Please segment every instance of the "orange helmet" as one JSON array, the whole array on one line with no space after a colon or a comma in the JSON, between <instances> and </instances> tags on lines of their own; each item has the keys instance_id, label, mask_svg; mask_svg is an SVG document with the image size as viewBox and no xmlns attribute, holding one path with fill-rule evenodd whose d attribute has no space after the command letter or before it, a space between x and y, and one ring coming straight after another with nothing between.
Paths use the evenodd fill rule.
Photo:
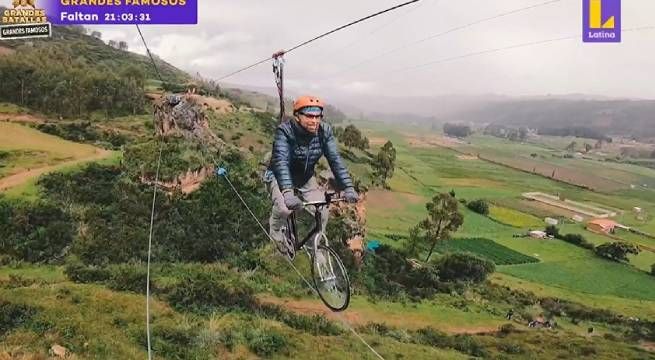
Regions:
<instances>
[{"instance_id":1,"label":"orange helmet","mask_svg":"<svg viewBox=\"0 0 655 360\"><path fill-rule=\"evenodd\" d=\"M301 109L305 107L320 107L322 110L324 107L324 103L317 97L313 96L309 96L305 95L307 96L301 96L297 98L294 102L293 107L293 112L295 113Z\"/></svg>"}]
</instances>

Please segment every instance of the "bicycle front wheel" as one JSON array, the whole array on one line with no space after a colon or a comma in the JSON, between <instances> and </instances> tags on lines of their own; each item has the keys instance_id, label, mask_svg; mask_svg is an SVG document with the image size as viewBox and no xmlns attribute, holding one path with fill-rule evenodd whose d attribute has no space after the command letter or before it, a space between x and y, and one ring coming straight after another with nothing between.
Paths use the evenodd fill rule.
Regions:
<instances>
[{"instance_id":1,"label":"bicycle front wheel","mask_svg":"<svg viewBox=\"0 0 655 360\"><path fill-rule=\"evenodd\" d=\"M346 269L335 251L328 247L322 244L317 246L316 251L312 260L312 276L315 287L321 299L327 307L334 311L343 311L348 307L351 293L350 284Z\"/></svg>"}]
</instances>

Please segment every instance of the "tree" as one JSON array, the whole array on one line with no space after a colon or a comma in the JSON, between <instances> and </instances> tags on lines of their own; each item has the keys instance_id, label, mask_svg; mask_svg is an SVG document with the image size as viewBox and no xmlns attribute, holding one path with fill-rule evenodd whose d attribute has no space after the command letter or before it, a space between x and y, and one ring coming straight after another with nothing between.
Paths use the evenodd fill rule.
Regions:
<instances>
[{"instance_id":1,"label":"tree","mask_svg":"<svg viewBox=\"0 0 655 360\"><path fill-rule=\"evenodd\" d=\"M576 141L572 141L565 149L565 150L570 152L574 152L577 145Z\"/></svg>"},{"instance_id":2,"label":"tree","mask_svg":"<svg viewBox=\"0 0 655 360\"><path fill-rule=\"evenodd\" d=\"M91 34L91 36L97 39L101 39L102 37L102 36L101 32L97 31L93 31Z\"/></svg>"},{"instance_id":3,"label":"tree","mask_svg":"<svg viewBox=\"0 0 655 360\"><path fill-rule=\"evenodd\" d=\"M651 270L650 274L654 276L655 276L655 263L651 265Z\"/></svg>"},{"instance_id":4,"label":"tree","mask_svg":"<svg viewBox=\"0 0 655 360\"><path fill-rule=\"evenodd\" d=\"M443 127L444 133L449 136L455 137L462 138L466 137L472 134L472 131L470 127L466 125L446 123Z\"/></svg>"},{"instance_id":5,"label":"tree","mask_svg":"<svg viewBox=\"0 0 655 360\"><path fill-rule=\"evenodd\" d=\"M655 150L651 153L650 157L653 159L655 159Z\"/></svg>"},{"instance_id":6,"label":"tree","mask_svg":"<svg viewBox=\"0 0 655 360\"><path fill-rule=\"evenodd\" d=\"M551 236L555 238L559 238L560 236L559 230L557 226L553 225L548 225L545 229L545 233L549 236Z\"/></svg>"},{"instance_id":7,"label":"tree","mask_svg":"<svg viewBox=\"0 0 655 360\"><path fill-rule=\"evenodd\" d=\"M118 44L118 48L123 51L128 51L128 45L126 41L120 41Z\"/></svg>"},{"instance_id":8,"label":"tree","mask_svg":"<svg viewBox=\"0 0 655 360\"><path fill-rule=\"evenodd\" d=\"M410 239L408 244L408 249L411 254L418 254L420 250L425 249L429 251L425 261L428 262L438 242L448 240L451 232L456 231L463 223L464 217L458 210L458 201L447 193L438 193L430 202L425 205L428 212L428 217L423 220L412 229L410 229Z\"/></svg>"},{"instance_id":9,"label":"tree","mask_svg":"<svg viewBox=\"0 0 655 360\"><path fill-rule=\"evenodd\" d=\"M345 114L335 107L328 104L325 108L324 111L324 119L331 124L338 124L342 123L346 120L347 116Z\"/></svg>"},{"instance_id":10,"label":"tree","mask_svg":"<svg viewBox=\"0 0 655 360\"><path fill-rule=\"evenodd\" d=\"M386 188L387 188L387 180L392 177L395 169L396 151L390 140L383 146L373 160L372 165L375 179L374 182Z\"/></svg>"},{"instance_id":11,"label":"tree","mask_svg":"<svg viewBox=\"0 0 655 360\"><path fill-rule=\"evenodd\" d=\"M528 133L528 129L525 127L520 127L518 131L519 131L519 138L521 141L525 141L527 139Z\"/></svg>"},{"instance_id":12,"label":"tree","mask_svg":"<svg viewBox=\"0 0 655 360\"><path fill-rule=\"evenodd\" d=\"M485 216L489 214L489 206L488 204L485 200L481 199L477 199L479 200L472 201L467 204L467 207L471 210L477 213Z\"/></svg>"},{"instance_id":13,"label":"tree","mask_svg":"<svg viewBox=\"0 0 655 360\"><path fill-rule=\"evenodd\" d=\"M637 255L640 253L640 249L635 245L620 241L618 242L606 243L598 246L595 248L595 252L598 256L606 258L613 261L622 262L628 262L628 254Z\"/></svg>"},{"instance_id":14,"label":"tree","mask_svg":"<svg viewBox=\"0 0 655 360\"><path fill-rule=\"evenodd\" d=\"M562 240L580 247L592 250L594 249L594 246L585 239L583 235L577 234L568 234L561 236L560 237L558 233L558 237Z\"/></svg>"},{"instance_id":15,"label":"tree","mask_svg":"<svg viewBox=\"0 0 655 360\"><path fill-rule=\"evenodd\" d=\"M585 153L587 153L593 149L592 145L591 145L587 143L585 143L584 145L585 151Z\"/></svg>"},{"instance_id":16,"label":"tree","mask_svg":"<svg viewBox=\"0 0 655 360\"><path fill-rule=\"evenodd\" d=\"M341 137L341 140L349 149L353 147L363 150L365 145L365 141L363 140L361 132L355 126L351 124L346 127Z\"/></svg>"},{"instance_id":17,"label":"tree","mask_svg":"<svg viewBox=\"0 0 655 360\"><path fill-rule=\"evenodd\" d=\"M488 275L495 271L495 264L488 260L471 254L463 253L452 253L445 255L438 259L435 265L438 270L439 278L444 281L469 281L478 283L484 281Z\"/></svg>"},{"instance_id":18,"label":"tree","mask_svg":"<svg viewBox=\"0 0 655 360\"><path fill-rule=\"evenodd\" d=\"M113 48L117 48L117 42L114 40L109 40L108 43L109 46Z\"/></svg>"}]
</instances>

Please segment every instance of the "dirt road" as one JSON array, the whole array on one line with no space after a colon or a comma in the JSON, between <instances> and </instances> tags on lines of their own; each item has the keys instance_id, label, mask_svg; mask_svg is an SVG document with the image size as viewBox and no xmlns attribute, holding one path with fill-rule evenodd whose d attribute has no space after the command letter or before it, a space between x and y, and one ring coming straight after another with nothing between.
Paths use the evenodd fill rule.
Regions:
<instances>
[{"instance_id":1,"label":"dirt road","mask_svg":"<svg viewBox=\"0 0 655 360\"><path fill-rule=\"evenodd\" d=\"M92 161L101 160L110 157L113 151L98 149L94 155L53 165L23 171L13 175L5 177L0 179L0 192L23 184L31 179L56 170L69 166Z\"/></svg>"}]
</instances>

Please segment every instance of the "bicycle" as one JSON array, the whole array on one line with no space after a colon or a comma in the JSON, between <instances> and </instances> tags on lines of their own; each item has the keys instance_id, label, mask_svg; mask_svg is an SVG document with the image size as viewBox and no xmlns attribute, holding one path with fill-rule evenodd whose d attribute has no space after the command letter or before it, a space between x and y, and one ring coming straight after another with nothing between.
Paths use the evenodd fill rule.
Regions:
<instances>
[{"instance_id":1,"label":"bicycle","mask_svg":"<svg viewBox=\"0 0 655 360\"><path fill-rule=\"evenodd\" d=\"M315 209L314 214L315 226L305 237L301 242L297 242L298 237L295 212L287 218L287 240L294 244L293 254L284 255L288 249L281 249L278 243L278 250L285 256L289 256L292 261L295 256L295 251L305 248L310 257L312 277L315 289L325 305L333 311L343 311L348 307L351 294L350 283L346 269L336 252L329 245L328 238L322 229L323 221L320 209L333 203L345 201L341 198L335 198L335 193L325 192L325 201L303 202L304 209L312 205ZM313 237L312 249L308 249L305 245Z\"/></svg>"}]
</instances>

